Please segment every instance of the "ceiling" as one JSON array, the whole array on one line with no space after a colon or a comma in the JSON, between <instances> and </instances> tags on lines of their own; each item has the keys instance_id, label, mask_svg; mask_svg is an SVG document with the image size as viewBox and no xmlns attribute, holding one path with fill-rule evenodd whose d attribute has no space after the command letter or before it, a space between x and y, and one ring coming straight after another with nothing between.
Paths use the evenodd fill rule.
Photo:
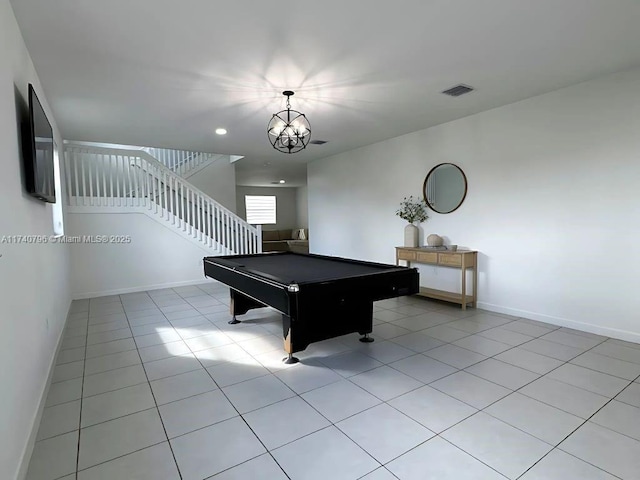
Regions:
<instances>
[{"instance_id":1,"label":"ceiling","mask_svg":"<svg viewBox=\"0 0 640 480\"><path fill-rule=\"evenodd\" d=\"M238 184L267 185L284 178L289 186L306 184L306 162L432 126L610 73L640 65L640 2L633 0L400 0L393 2L374 0L300 0L284 4L254 0L107 0L12 0L13 9L64 139L181 148L245 156L236 163ZM284 108L283 89L295 90L291 107L308 115L314 138L329 141L289 156L276 151L269 145L265 128L272 114ZM457 99L439 93L461 82L476 87L476 91ZM229 130L226 136L214 135L219 126Z\"/></svg>"}]
</instances>

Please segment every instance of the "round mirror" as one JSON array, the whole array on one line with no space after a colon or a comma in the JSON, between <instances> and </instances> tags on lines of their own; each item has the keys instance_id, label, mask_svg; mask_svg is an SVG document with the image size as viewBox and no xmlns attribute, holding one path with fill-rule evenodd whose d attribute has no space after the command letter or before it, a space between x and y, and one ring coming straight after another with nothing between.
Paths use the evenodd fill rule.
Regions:
<instances>
[{"instance_id":1,"label":"round mirror","mask_svg":"<svg viewBox=\"0 0 640 480\"><path fill-rule=\"evenodd\" d=\"M456 165L449 163L442 163L431 169L425 179L423 186L423 192L424 198L429 207L436 212L444 214L453 212L461 205L465 198L467 191L467 181L464 172Z\"/></svg>"}]
</instances>

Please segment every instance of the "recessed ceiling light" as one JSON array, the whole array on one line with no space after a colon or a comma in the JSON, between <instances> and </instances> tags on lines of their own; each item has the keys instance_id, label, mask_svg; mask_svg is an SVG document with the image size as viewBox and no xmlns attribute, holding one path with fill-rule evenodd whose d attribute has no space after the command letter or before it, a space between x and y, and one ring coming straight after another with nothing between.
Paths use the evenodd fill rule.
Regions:
<instances>
[{"instance_id":1,"label":"recessed ceiling light","mask_svg":"<svg viewBox=\"0 0 640 480\"><path fill-rule=\"evenodd\" d=\"M280 184L284 184L285 182L284 178L283 180L282 178L279 182Z\"/></svg>"},{"instance_id":2,"label":"recessed ceiling light","mask_svg":"<svg viewBox=\"0 0 640 480\"><path fill-rule=\"evenodd\" d=\"M217 128L215 131L216 134L219 135L225 135L227 134L227 130L223 128Z\"/></svg>"}]
</instances>

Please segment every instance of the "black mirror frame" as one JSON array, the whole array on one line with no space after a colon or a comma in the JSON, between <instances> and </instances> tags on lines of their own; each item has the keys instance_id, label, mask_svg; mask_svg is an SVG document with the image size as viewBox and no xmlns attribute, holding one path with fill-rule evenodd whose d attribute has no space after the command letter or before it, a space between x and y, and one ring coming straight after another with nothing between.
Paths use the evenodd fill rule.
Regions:
<instances>
[{"instance_id":1,"label":"black mirror frame","mask_svg":"<svg viewBox=\"0 0 640 480\"><path fill-rule=\"evenodd\" d=\"M437 213L443 214L447 214L451 213L455 211L461 206L465 199L467 194L468 188L468 184L466 176L463 170L458 166L452 163L444 162L433 167L428 173L423 183L423 197L426 203L430 209ZM464 193L458 204L455 208L451 210L446 212L442 212L435 209L431 204L428 199L426 189L428 180L431 174L439 167L444 165L451 165L458 169L462 176L464 181Z\"/></svg>"}]
</instances>

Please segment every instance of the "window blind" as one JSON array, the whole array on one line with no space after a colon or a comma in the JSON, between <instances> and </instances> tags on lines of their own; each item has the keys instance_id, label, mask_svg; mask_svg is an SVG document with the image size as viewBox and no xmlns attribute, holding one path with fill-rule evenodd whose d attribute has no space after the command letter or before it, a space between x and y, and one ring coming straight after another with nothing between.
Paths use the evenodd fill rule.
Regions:
<instances>
[{"instance_id":1,"label":"window blind","mask_svg":"<svg viewBox=\"0 0 640 480\"><path fill-rule=\"evenodd\" d=\"M276 196L245 195L246 217L247 222L254 225L275 224L276 222Z\"/></svg>"}]
</instances>

